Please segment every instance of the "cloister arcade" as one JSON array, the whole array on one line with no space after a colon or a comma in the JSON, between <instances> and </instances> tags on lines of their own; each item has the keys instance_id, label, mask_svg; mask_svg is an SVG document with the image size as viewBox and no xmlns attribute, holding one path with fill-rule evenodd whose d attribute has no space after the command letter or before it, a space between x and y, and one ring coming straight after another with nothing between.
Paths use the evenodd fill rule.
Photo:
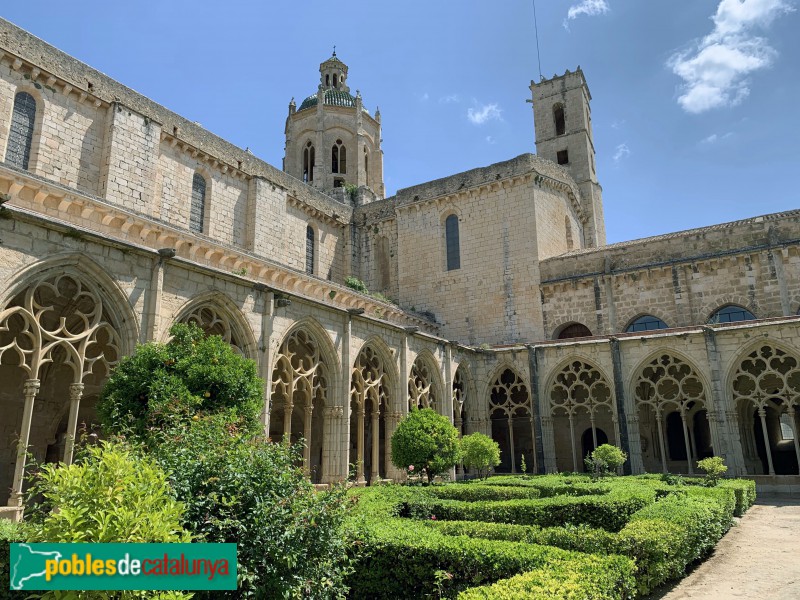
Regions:
<instances>
[{"instance_id":1,"label":"cloister arcade","mask_svg":"<svg viewBox=\"0 0 800 600\"><path fill-rule=\"evenodd\" d=\"M718 450L743 458L742 475L797 475L800 462L800 351L767 337L729 357L727 383L722 382L715 397L709 371L700 360L667 348L646 356L629 371L629 383L621 382L603 355L570 354L567 346L532 380L524 349L510 354L475 352L462 346L443 352L443 341L420 335L411 349L373 327L371 336L359 333L343 369L342 347L314 317L299 317L269 343L275 349L262 373L268 374L266 430L273 441L304 440L303 465L313 483L327 483L347 477L345 462L351 464L355 480L363 485L402 476L391 463L390 438L399 421L408 411L427 406L450 417L462 436L479 430L497 440L502 452L498 472L519 472L523 456L529 472L584 469L583 458L600 443L624 444L620 423L636 423L638 434L628 441L628 450L639 454L644 471L694 473L696 462ZM71 461L75 439L83 425L90 429L96 424L95 404L111 368L140 341L140 318L116 282L88 258L44 262L13 277L0 302L0 504L21 505L27 449L36 461ZM219 335L244 356L261 362L265 341L248 324L254 321L237 302L220 292L183 299L178 309L166 316L158 339L165 340L171 322L196 322L208 335ZM629 398L628 415L620 414L619 395ZM721 446L727 426L738 432Z\"/></svg>"}]
</instances>

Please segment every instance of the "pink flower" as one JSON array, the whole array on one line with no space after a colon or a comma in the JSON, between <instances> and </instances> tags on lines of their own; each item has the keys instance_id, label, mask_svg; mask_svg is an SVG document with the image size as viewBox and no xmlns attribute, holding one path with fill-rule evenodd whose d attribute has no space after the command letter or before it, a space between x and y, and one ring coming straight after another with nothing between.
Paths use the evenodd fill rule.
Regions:
<instances>
[{"instance_id":1,"label":"pink flower","mask_svg":"<svg viewBox=\"0 0 800 600\"><path fill-rule=\"evenodd\" d=\"M437 520L436 516L434 515L432 515L431 518L431 520Z\"/></svg>"},{"instance_id":2,"label":"pink flower","mask_svg":"<svg viewBox=\"0 0 800 600\"><path fill-rule=\"evenodd\" d=\"M410 471L414 471L414 465L409 465L408 470Z\"/></svg>"}]
</instances>

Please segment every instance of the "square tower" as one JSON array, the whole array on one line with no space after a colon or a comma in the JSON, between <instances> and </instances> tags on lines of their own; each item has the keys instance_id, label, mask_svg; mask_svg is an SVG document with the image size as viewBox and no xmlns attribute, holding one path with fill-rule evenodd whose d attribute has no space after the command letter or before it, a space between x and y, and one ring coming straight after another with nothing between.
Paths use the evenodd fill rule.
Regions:
<instances>
[{"instance_id":1,"label":"square tower","mask_svg":"<svg viewBox=\"0 0 800 600\"><path fill-rule=\"evenodd\" d=\"M581 203L588 216L588 222L584 224L584 240L587 247L596 247L606 244L602 199L602 189L597 180L590 108L591 96L582 71L579 66L575 72L566 71L564 75L531 83L537 155L566 168L578 186L581 193Z\"/></svg>"}]
</instances>

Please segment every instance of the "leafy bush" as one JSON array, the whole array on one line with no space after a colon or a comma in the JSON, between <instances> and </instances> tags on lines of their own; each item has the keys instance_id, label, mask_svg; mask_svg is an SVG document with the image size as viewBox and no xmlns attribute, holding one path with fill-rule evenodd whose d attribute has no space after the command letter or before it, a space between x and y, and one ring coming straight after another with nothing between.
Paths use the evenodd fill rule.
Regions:
<instances>
[{"instance_id":1,"label":"leafy bush","mask_svg":"<svg viewBox=\"0 0 800 600\"><path fill-rule=\"evenodd\" d=\"M459 445L458 432L448 419L429 408L412 410L399 424L391 440L392 463L399 468L404 470L413 465L416 471L424 468L429 484L436 475L444 473L456 464L459 458Z\"/></svg>"},{"instance_id":2,"label":"leafy bush","mask_svg":"<svg viewBox=\"0 0 800 600\"><path fill-rule=\"evenodd\" d=\"M10 590L10 543L15 543L25 541L23 533L20 524L1 518L0 519L0 600L21 600L28 597L28 593L24 592L15 592Z\"/></svg>"},{"instance_id":3,"label":"leafy bush","mask_svg":"<svg viewBox=\"0 0 800 600\"><path fill-rule=\"evenodd\" d=\"M735 497L735 507L734 516L741 517L754 503L756 499L756 483L752 480L736 479L722 480L718 487L733 490Z\"/></svg>"},{"instance_id":4,"label":"leafy bush","mask_svg":"<svg viewBox=\"0 0 800 600\"><path fill-rule=\"evenodd\" d=\"M353 276L349 276L345 278L345 285L349 288L361 293L368 294L369 291L365 283L359 279Z\"/></svg>"},{"instance_id":5,"label":"leafy bush","mask_svg":"<svg viewBox=\"0 0 800 600\"><path fill-rule=\"evenodd\" d=\"M698 468L706 473L705 477L707 485L712 486L716 486L720 478L728 469L723 460L722 457L714 456L700 460L697 464Z\"/></svg>"},{"instance_id":6,"label":"leafy bush","mask_svg":"<svg viewBox=\"0 0 800 600\"><path fill-rule=\"evenodd\" d=\"M175 498L164 472L153 460L136 455L121 443L104 442L100 445L86 447L79 453L76 463L69 466L53 464L42 465L34 475L30 495L39 500L26 511L26 539L30 542L74 543L147 542L188 542L192 537L181 525L185 509Z\"/></svg>"},{"instance_id":7,"label":"leafy bush","mask_svg":"<svg viewBox=\"0 0 800 600\"><path fill-rule=\"evenodd\" d=\"M197 415L224 413L231 426L253 430L258 426L258 418L263 406L263 381L258 377L255 362L241 357L219 336L206 336L197 325L175 324L170 330L172 338L167 344L151 343L139 346L132 356L124 358L112 372L104 388L97 407L105 432L132 436L146 441L153 432L187 423Z\"/></svg>"},{"instance_id":8,"label":"leafy bush","mask_svg":"<svg viewBox=\"0 0 800 600\"><path fill-rule=\"evenodd\" d=\"M462 462L466 468L477 470L479 477L486 478L491 469L500 464L500 448L498 443L487 435L477 432L470 435L464 436L461 440L461 444Z\"/></svg>"},{"instance_id":9,"label":"leafy bush","mask_svg":"<svg viewBox=\"0 0 800 600\"><path fill-rule=\"evenodd\" d=\"M469 589L459 594L458 600L515 600L524 598L530 600L550 600L554 598L568 598L572 600L624 600L632 597L634 589L633 563L629 559L619 556L602 557L595 555L585 555L578 559L551 565L520 574L508 579L501 580L492 585Z\"/></svg>"},{"instance_id":10,"label":"leafy bush","mask_svg":"<svg viewBox=\"0 0 800 600\"><path fill-rule=\"evenodd\" d=\"M601 477L616 474L617 470L624 464L627 459L627 454L617 447L609 444L603 444L596 448L585 460L587 471L597 477Z\"/></svg>"}]
</instances>

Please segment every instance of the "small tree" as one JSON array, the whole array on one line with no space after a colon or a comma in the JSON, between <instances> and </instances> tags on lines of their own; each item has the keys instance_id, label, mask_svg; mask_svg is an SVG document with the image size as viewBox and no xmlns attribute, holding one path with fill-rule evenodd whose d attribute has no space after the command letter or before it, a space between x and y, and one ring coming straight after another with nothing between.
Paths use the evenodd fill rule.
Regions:
<instances>
[{"instance_id":1,"label":"small tree","mask_svg":"<svg viewBox=\"0 0 800 600\"><path fill-rule=\"evenodd\" d=\"M627 459L627 454L617 447L609 444L603 444L597 448L586 458L585 462L587 470L595 476L600 477L612 475L624 464Z\"/></svg>"},{"instance_id":2,"label":"small tree","mask_svg":"<svg viewBox=\"0 0 800 600\"><path fill-rule=\"evenodd\" d=\"M487 477L490 470L494 467L500 464L500 447L493 439L481 433L475 433L465 436L461 440L461 448L463 464L467 468L477 470L479 477L483 478Z\"/></svg>"},{"instance_id":3,"label":"small tree","mask_svg":"<svg viewBox=\"0 0 800 600\"><path fill-rule=\"evenodd\" d=\"M716 486L720 478L723 474L727 472L728 468L724 463L723 457L715 456L700 460L697 464L698 468L706 473L705 480L707 485L710 487Z\"/></svg>"},{"instance_id":4,"label":"small tree","mask_svg":"<svg viewBox=\"0 0 800 600\"><path fill-rule=\"evenodd\" d=\"M448 419L429 408L414 410L400 422L391 440L392 464L405 471L409 465L414 465L416 469L425 469L429 484L436 475L444 473L458 462L460 455L458 432Z\"/></svg>"}]
</instances>

